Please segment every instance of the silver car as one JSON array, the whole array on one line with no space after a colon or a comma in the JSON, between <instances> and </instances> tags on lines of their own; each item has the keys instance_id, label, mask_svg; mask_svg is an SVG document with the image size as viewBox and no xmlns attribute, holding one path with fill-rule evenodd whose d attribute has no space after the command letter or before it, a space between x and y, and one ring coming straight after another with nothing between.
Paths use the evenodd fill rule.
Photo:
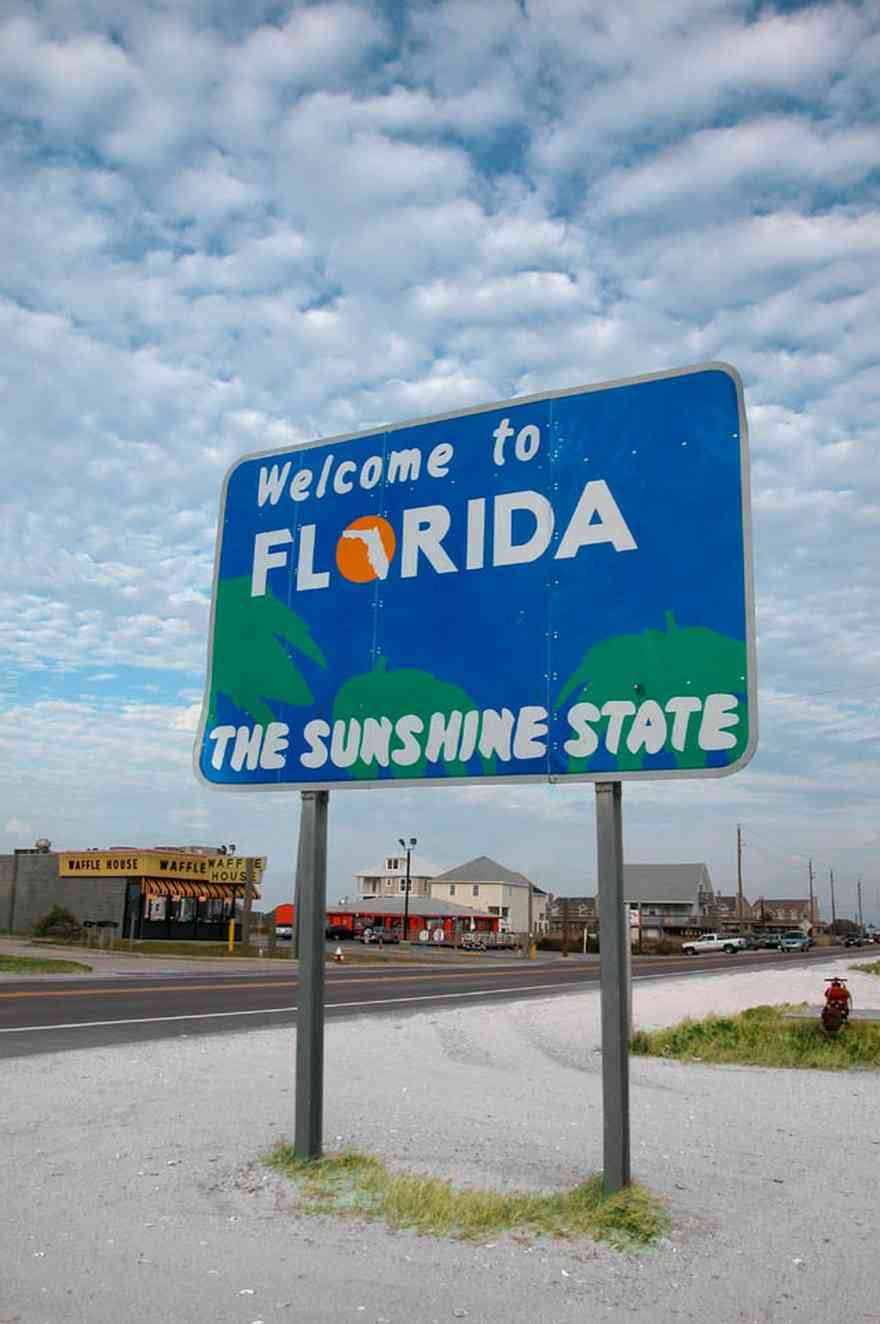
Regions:
<instances>
[{"instance_id":1,"label":"silver car","mask_svg":"<svg viewBox=\"0 0 880 1324\"><path fill-rule=\"evenodd\" d=\"M781 941L780 947L783 952L807 952L810 948L811 942L808 936L798 930L785 932Z\"/></svg>"}]
</instances>

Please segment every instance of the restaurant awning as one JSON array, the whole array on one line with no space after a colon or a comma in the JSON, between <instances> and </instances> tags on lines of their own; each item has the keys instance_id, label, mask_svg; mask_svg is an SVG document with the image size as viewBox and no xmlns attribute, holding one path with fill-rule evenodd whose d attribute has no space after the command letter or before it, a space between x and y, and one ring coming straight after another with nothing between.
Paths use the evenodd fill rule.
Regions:
<instances>
[{"instance_id":1,"label":"restaurant awning","mask_svg":"<svg viewBox=\"0 0 880 1324\"><path fill-rule=\"evenodd\" d=\"M190 898L200 900L216 899L221 900L233 900L243 895L245 889L243 884L216 883L161 879L143 879L141 884L142 894L150 898L168 897L174 899ZM259 887L253 886L253 897L258 900L260 896Z\"/></svg>"}]
</instances>

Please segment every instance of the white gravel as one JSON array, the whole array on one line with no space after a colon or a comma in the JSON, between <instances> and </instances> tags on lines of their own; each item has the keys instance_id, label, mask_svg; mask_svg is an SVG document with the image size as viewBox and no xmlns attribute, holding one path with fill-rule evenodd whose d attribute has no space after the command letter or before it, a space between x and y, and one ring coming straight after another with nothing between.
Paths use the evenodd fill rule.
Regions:
<instances>
[{"instance_id":1,"label":"white gravel","mask_svg":"<svg viewBox=\"0 0 880 1324\"><path fill-rule=\"evenodd\" d=\"M668 1200L676 1226L671 1240L645 1256L629 1259L600 1246L495 1238L487 1245L440 1242L358 1223L297 1216L284 1183L254 1163L257 1156L292 1133L292 1032L279 1029L15 1059L4 1063L0 1118L0 1324L166 1324L321 1324L349 1320L405 1324L466 1318L473 1324L570 1324L588 1321L880 1321L875 1272L880 1141L877 1130L879 1076L714 1067L634 1058L632 1072L633 1174ZM589 991L553 999L327 1023L325 1144L370 1150L392 1162L473 1184L550 1188L568 1186L602 1164L598 993ZM634 1001L636 1024L651 1028L712 1010L731 1011L761 1002L820 1001L824 975L845 969L849 961L805 966L794 961L787 969L637 980ZM880 1006L880 979L850 973L856 1006Z\"/></svg>"}]
</instances>

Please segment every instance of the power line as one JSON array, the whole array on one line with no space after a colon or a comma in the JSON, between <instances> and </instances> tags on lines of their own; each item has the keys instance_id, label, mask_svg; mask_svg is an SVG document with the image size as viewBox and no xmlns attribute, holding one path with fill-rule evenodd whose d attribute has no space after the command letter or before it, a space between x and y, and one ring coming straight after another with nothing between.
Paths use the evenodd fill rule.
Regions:
<instances>
[{"instance_id":1,"label":"power line","mask_svg":"<svg viewBox=\"0 0 880 1324\"><path fill-rule=\"evenodd\" d=\"M812 858L820 863L826 863L815 856L810 856L794 851L782 851L777 847L769 845L748 826L745 830L744 844L753 846L753 848L777 855L780 858L791 862L808 861ZM758 837L757 841L750 841L749 837Z\"/></svg>"},{"instance_id":2,"label":"power line","mask_svg":"<svg viewBox=\"0 0 880 1324\"><path fill-rule=\"evenodd\" d=\"M750 835L758 838L758 842L764 841L764 848L778 854L786 858L808 862L812 859L816 863L828 868L832 867L829 861L820 857L815 854L811 855L798 851L780 852L778 848L770 845L752 827L746 828Z\"/></svg>"},{"instance_id":3,"label":"power line","mask_svg":"<svg viewBox=\"0 0 880 1324\"><path fill-rule=\"evenodd\" d=\"M809 699L837 694L846 693L852 695L856 698L880 688L880 682L861 687L855 691L850 687L846 686L829 689L824 691L812 692L804 694L790 692L792 697L800 699ZM787 691L780 691L781 694L785 695Z\"/></svg>"}]
</instances>

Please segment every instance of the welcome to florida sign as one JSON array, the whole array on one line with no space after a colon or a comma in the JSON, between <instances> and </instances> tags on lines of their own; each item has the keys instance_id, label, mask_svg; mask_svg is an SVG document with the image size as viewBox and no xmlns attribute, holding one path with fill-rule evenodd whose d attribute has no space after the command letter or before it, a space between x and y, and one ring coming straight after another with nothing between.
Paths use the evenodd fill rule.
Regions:
<instances>
[{"instance_id":1,"label":"welcome to florida sign","mask_svg":"<svg viewBox=\"0 0 880 1324\"><path fill-rule=\"evenodd\" d=\"M724 775L745 766L757 744L746 419L740 376L726 364L712 364L530 397L241 458L224 480L217 544L206 692L195 752L197 775L221 787L295 789L497 780L556 781Z\"/></svg>"}]
</instances>

